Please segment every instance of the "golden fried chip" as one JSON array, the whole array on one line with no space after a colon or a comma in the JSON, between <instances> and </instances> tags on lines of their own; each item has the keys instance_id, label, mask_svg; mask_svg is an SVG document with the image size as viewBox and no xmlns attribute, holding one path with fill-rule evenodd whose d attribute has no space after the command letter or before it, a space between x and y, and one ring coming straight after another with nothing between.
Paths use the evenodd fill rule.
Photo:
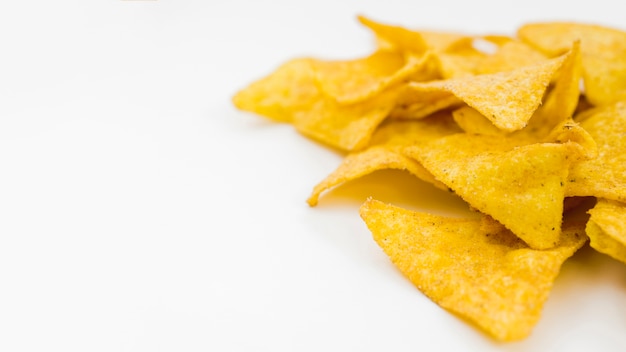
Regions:
<instances>
[{"instance_id":1,"label":"golden fried chip","mask_svg":"<svg viewBox=\"0 0 626 352\"><path fill-rule=\"evenodd\" d=\"M420 94L436 92L447 92L454 95L485 116L500 129L511 132L523 128L541 103L543 95L551 80L569 55L565 54L559 58L547 60L539 64L524 67L510 71L437 81L412 83L408 86L413 89L416 102L419 101Z\"/></svg>"},{"instance_id":2,"label":"golden fried chip","mask_svg":"<svg viewBox=\"0 0 626 352\"><path fill-rule=\"evenodd\" d=\"M407 147L406 146L419 144L434 140L452 134L461 132L460 128L454 121L450 112L444 111L440 111L423 119L415 120L389 120L379 126L373 135L370 141L370 145L381 145Z\"/></svg>"},{"instance_id":3,"label":"golden fried chip","mask_svg":"<svg viewBox=\"0 0 626 352\"><path fill-rule=\"evenodd\" d=\"M371 147L359 152L352 153L347 156L336 170L315 186L312 193L307 201L310 206L317 205L320 195L325 191L342 184L379 170L388 169L394 169L405 170L423 181L430 183L443 190L448 190L447 186L436 180L432 174L416 161L402 154L401 147L421 143L460 131L449 115L439 114L423 120L399 121L392 121L382 126L376 131L371 140Z\"/></svg>"},{"instance_id":4,"label":"golden fried chip","mask_svg":"<svg viewBox=\"0 0 626 352\"><path fill-rule=\"evenodd\" d=\"M547 59L546 55L534 49L530 46L522 42L514 40L508 40L500 45L492 55L485 55L478 63L475 74L488 74L513 70L522 67L541 63Z\"/></svg>"},{"instance_id":5,"label":"golden fried chip","mask_svg":"<svg viewBox=\"0 0 626 352\"><path fill-rule=\"evenodd\" d=\"M384 48L392 48L403 52L418 53L423 53L429 50L435 52L442 52L463 50L472 46L473 37L466 34L448 32L425 30L413 30L398 26L390 25L377 22L363 16L358 16L359 22L371 30L377 37L380 45Z\"/></svg>"},{"instance_id":6,"label":"golden fried chip","mask_svg":"<svg viewBox=\"0 0 626 352\"><path fill-rule=\"evenodd\" d=\"M576 42L566 57L556 75L552 88L548 93L542 104L533 114L526 127L513 133L510 137L530 142L552 141L547 135L552 132L558 126L567 123L567 128L576 125L571 122L571 117L576 108L579 98L580 62L579 47ZM498 129L491 121L474 109L467 107L463 107L454 112L455 120L467 133L493 135L505 135L506 131Z\"/></svg>"},{"instance_id":7,"label":"golden fried chip","mask_svg":"<svg viewBox=\"0 0 626 352\"><path fill-rule=\"evenodd\" d=\"M590 239L590 243L591 247L620 261L626 263L626 204L614 201L602 199L598 199L597 203L593 209L589 210L590 218L587 224L586 231Z\"/></svg>"},{"instance_id":8,"label":"golden fried chip","mask_svg":"<svg viewBox=\"0 0 626 352\"><path fill-rule=\"evenodd\" d=\"M590 134L579 124L570 118L557 125L543 141L547 143L564 143L573 142L571 145L572 148L569 157L574 161L591 159L596 157L598 153L598 150L596 142Z\"/></svg>"},{"instance_id":9,"label":"golden fried chip","mask_svg":"<svg viewBox=\"0 0 626 352\"><path fill-rule=\"evenodd\" d=\"M563 63L556 76L552 88L544 99L543 103L535 112L524 129L519 131L513 137L520 138L524 138L530 141L540 141L546 137L553 129L567 121L571 120L579 101L580 93L581 66L580 55L579 42L574 42L569 53Z\"/></svg>"},{"instance_id":10,"label":"golden fried chip","mask_svg":"<svg viewBox=\"0 0 626 352\"><path fill-rule=\"evenodd\" d=\"M367 57L354 60L342 61L331 61L313 60L313 67L317 81L323 93L333 98L338 102L344 104L349 104L365 100L370 98L392 85L411 79L415 80L430 79L434 76L434 72L427 63L432 58L428 55L418 56L405 55L396 51L379 50Z\"/></svg>"},{"instance_id":11,"label":"golden fried chip","mask_svg":"<svg viewBox=\"0 0 626 352\"><path fill-rule=\"evenodd\" d=\"M572 148L571 144L558 144L548 143L517 146L515 140L494 136L456 134L417 146L406 148L404 152L409 156L417 160L439 180L449 187L473 207L499 221L533 248L538 249L550 248L556 245L562 218L565 189L564 185L567 179L569 163L568 158Z\"/></svg>"},{"instance_id":12,"label":"golden fried chip","mask_svg":"<svg viewBox=\"0 0 626 352\"><path fill-rule=\"evenodd\" d=\"M580 124L583 129L588 132L597 145L597 157L574 163L571 167L566 189L566 195L571 196L592 196L619 201L626 203L626 102L619 102L609 106L599 107L583 112L587 116Z\"/></svg>"},{"instance_id":13,"label":"golden fried chip","mask_svg":"<svg viewBox=\"0 0 626 352\"><path fill-rule=\"evenodd\" d=\"M442 52L436 52L442 78L455 78L508 71L522 67L537 64L547 59L546 55L526 44L509 37L486 36L482 38L468 38L467 42L458 42L454 47ZM491 47L486 50L481 48L486 46Z\"/></svg>"},{"instance_id":14,"label":"golden fried chip","mask_svg":"<svg viewBox=\"0 0 626 352\"><path fill-rule=\"evenodd\" d=\"M495 125L479 112L468 106L464 106L453 111L452 114L454 119L460 127L462 129L469 134L494 135L498 135L502 136L506 134L506 132L497 128Z\"/></svg>"},{"instance_id":15,"label":"golden fried chip","mask_svg":"<svg viewBox=\"0 0 626 352\"><path fill-rule=\"evenodd\" d=\"M426 182L430 183L443 190L447 190L446 186L434 178L421 164L397 151L397 148L379 145L371 147L361 152L353 153L346 156L340 166L332 173L321 182L315 186L307 201L310 206L317 206L321 193L338 185L361 177L379 170L390 169L406 170L418 178Z\"/></svg>"},{"instance_id":16,"label":"golden fried chip","mask_svg":"<svg viewBox=\"0 0 626 352\"><path fill-rule=\"evenodd\" d=\"M338 103L331 98L323 98L314 103L308 110L301 110L294 114L293 123L296 129L304 135L333 147L343 150L350 151L362 149L366 146L376 128L389 114L395 105L397 94L397 90L387 90L363 102L346 105Z\"/></svg>"},{"instance_id":17,"label":"golden fried chip","mask_svg":"<svg viewBox=\"0 0 626 352\"><path fill-rule=\"evenodd\" d=\"M472 45L474 39L472 36L465 34L450 32L419 30L419 32L426 43L427 47L434 52L456 52L468 50Z\"/></svg>"},{"instance_id":18,"label":"golden fried chip","mask_svg":"<svg viewBox=\"0 0 626 352\"><path fill-rule=\"evenodd\" d=\"M358 16L358 21L371 30L377 37L383 48L389 47L416 54L423 54L428 48L423 38L420 33L398 26L388 25L376 22L363 16Z\"/></svg>"},{"instance_id":19,"label":"golden fried chip","mask_svg":"<svg viewBox=\"0 0 626 352\"><path fill-rule=\"evenodd\" d=\"M450 50L437 52L435 54L438 64L441 77L445 79L457 78L476 75L477 72L482 63L488 55L488 54L477 49L471 45L460 45Z\"/></svg>"},{"instance_id":20,"label":"golden fried chip","mask_svg":"<svg viewBox=\"0 0 626 352\"><path fill-rule=\"evenodd\" d=\"M462 101L453 95L436 87L431 87L432 89L425 88L420 90L419 94L415 94L413 89L406 87L400 90L396 105L390 113L390 118L395 119L419 119L424 118L432 114L451 107L461 105Z\"/></svg>"},{"instance_id":21,"label":"golden fried chip","mask_svg":"<svg viewBox=\"0 0 626 352\"><path fill-rule=\"evenodd\" d=\"M305 58L298 58L285 63L270 74L254 82L234 95L231 101L238 109L255 113L280 122L291 122L295 112L308 109L319 99L320 93L315 82L311 59Z\"/></svg>"},{"instance_id":22,"label":"golden fried chip","mask_svg":"<svg viewBox=\"0 0 626 352\"><path fill-rule=\"evenodd\" d=\"M528 336L540 317L543 305L549 295L550 290L563 262L586 242L583 226L565 227L555 247L549 250L533 250L508 231L484 232L481 220L452 219L402 209L370 199L360 208L360 213L376 241L402 273L422 292L440 306L473 322L496 339L504 341L520 340Z\"/></svg>"},{"instance_id":23,"label":"golden fried chip","mask_svg":"<svg viewBox=\"0 0 626 352\"><path fill-rule=\"evenodd\" d=\"M586 96L593 105L604 105L626 99L626 32L615 29L597 25L579 23L554 22L550 23L530 23L519 28L517 33L520 38L551 56L557 55L567 50L575 40L580 40L582 57L583 75Z\"/></svg>"}]
</instances>

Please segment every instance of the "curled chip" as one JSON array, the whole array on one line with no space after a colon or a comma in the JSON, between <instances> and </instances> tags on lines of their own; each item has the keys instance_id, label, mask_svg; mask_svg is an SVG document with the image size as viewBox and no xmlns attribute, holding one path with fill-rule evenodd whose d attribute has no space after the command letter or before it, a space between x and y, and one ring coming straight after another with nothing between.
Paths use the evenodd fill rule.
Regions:
<instances>
[{"instance_id":1,"label":"curled chip","mask_svg":"<svg viewBox=\"0 0 626 352\"><path fill-rule=\"evenodd\" d=\"M423 120L391 121L378 129L371 139L371 146L365 150L348 154L339 167L326 178L314 187L313 191L307 201L309 205L313 206L317 205L320 195L325 191L340 184L353 180L378 170L389 169L395 169L406 170L423 181L430 183L443 190L448 189L444 184L434 178L432 174L416 161L404 155L401 151L403 147L436 139L460 131L451 118L449 114L441 113Z\"/></svg>"},{"instance_id":2,"label":"curled chip","mask_svg":"<svg viewBox=\"0 0 626 352\"><path fill-rule=\"evenodd\" d=\"M337 103L334 99L325 97L318 100L307 110L300 110L294 113L293 124L298 131L309 137L339 149L349 151L361 149L365 147L377 127L389 114L395 105L397 94L397 90L387 90L382 93L362 102L345 105Z\"/></svg>"},{"instance_id":3,"label":"curled chip","mask_svg":"<svg viewBox=\"0 0 626 352\"><path fill-rule=\"evenodd\" d=\"M350 104L365 100L373 97L389 87L409 79L418 80L430 79L434 74L427 66L430 56L406 56L399 52L384 50L379 50L369 56L361 59L345 61L331 61L313 60L313 67L317 81L323 93L335 99L340 104Z\"/></svg>"},{"instance_id":4,"label":"curled chip","mask_svg":"<svg viewBox=\"0 0 626 352\"><path fill-rule=\"evenodd\" d=\"M441 81L421 82L414 82L410 84L416 103L420 103L420 96L425 93L433 94L439 92L444 98L446 93L453 95L481 113L500 129L510 132L523 128L541 103L544 94L549 84L568 56L567 54L558 58L544 61L538 64L522 67L515 70L497 73L456 78Z\"/></svg>"},{"instance_id":5,"label":"curled chip","mask_svg":"<svg viewBox=\"0 0 626 352\"><path fill-rule=\"evenodd\" d=\"M583 226L565 226L556 246L549 250L532 250L508 230L493 232L481 230L492 228L480 220L454 219L406 210L369 199L361 208L360 213L380 247L388 254L391 260L416 287L437 304L473 322L498 340L509 341L522 339L529 335L540 317L542 306L548 297L550 290L563 262L587 241Z\"/></svg>"},{"instance_id":6,"label":"curled chip","mask_svg":"<svg viewBox=\"0 0 626 352\"><path fill-rule=\"evenodd\" d=\"M238 109L255 113L280 122L291 122L295 112L309 109L320 96L314 77L314 73L311 59L300 58L289 61L280 66L272 73L254 82L247 87L239 91L232 99L233 103Z\"/></svg>"},{"instance_id":7,"label":"curled chip","mask_svg":"<svg viewBox=\"0 0 626 352\"><path fill-rule=\"evenodd\" d=\"M599 252L604 253L622 262L626 263L626 204L609 200L599 199L597 203L593 209L589 210L590 218L585 229L590 239L590 245Z\"/></svg>"},{"instance_id":8,"label":"curled chip","mask_svg":"<svg viewBox=\"0 0 626 352\"><path fill-rule=\"evenodd\" d=\"M626 202L626 101L585 111L576 120L582 119L580 126L590 134L597 146L597 157L575 163L571 167L567 182L567 196L592 196Z\"/></svg>"},{"instance_id":9,"label":"curled chip","mask_svg":"<svg viewBox=\"0 0 626 352\"><path fill-rule=\"evenodd\" d=\"M374 32L380 44L383 48L391 48L414 54L423 54L428 48L426 43L420 33L413 31L407 29L399 26L395 26L379 23L364 16L358 16L359 22Z\"/></svg>"},{"instance_id":10,"label":"curled chip","mask_svg":"<svg viewBox=\"0 0 626 352\"><path fill-rule=\"evenodd\" d=\"M580 40L581 44L583 74L586 96L595 105L604 105L626 99L626 32L615 29L597 25L578 23L555 22L551 23L529 23L518 29L518 37L551 56L556 56L568 50L573 41Z\"/></svg>"}]
</instances>

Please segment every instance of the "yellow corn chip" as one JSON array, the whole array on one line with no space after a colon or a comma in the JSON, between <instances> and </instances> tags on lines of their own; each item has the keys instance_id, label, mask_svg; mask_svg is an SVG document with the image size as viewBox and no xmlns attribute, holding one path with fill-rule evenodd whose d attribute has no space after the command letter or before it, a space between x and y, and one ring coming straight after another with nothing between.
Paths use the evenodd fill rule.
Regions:
<instances>
[{"instance_id":1,"label":"yellow corn chip","mask_svg":"<svg viewBox=\"0 0 626 352\"><path fill-rule=\"evenodd\" d=\"M416 159L439 180L448 186L473 207L499 221L533 248L540 249L550 248L556 245L562 218L565 189L564 185L567 179L570 153L572 147L568 144L534 144L516 147L515 140L494 136L456 134L421 145L406 148L405 152L408 156Z\"/></svg>"},{"instance_id":2,"label":"yellow corn chip","mask_svg":"<svg viewBox=\"0 0 626 352\"><path fill-rule=\"evenodd\" d=\"M626 263L626 204L604 199L599 199L593 209L589 210L590 218L586 228L587 233L590 239L590 243L591 247L620 261Z\"/></svg>"},{"instance_id":3,"label":"yellow corn chip","mask_svg":"<svg viewBox=\"0 0 626 352\"><path fill-rule=\"evenodd\" d=\"M565 227L554 248L549 250L533 250L508 231L486 232L480 230L494 226L485 226L481 220L452 219L402 209L369 199L361 208L360 213L377 242L403 274L423 293L440 306L473 322L496 339L504 341L520 340L528 336L539 319L543 305L549 295L550 290L563 262L585 243L584 226Z\"/></svg>"},{"instance_id":4,"label":"yellow corn chip","mask_svg":"<svg viewBox=\"0 0 626 352\"><path fill-rule=\"evenodd\" d=\"M626 203L626 102L619 102L609 106L599 107L583 112L586 116L579 125L593 138L597 146L597 157L574 163L571 168L565 193L569 196L592 196L619 201Z\"/></svg>"},{"instance_id":5,"label":"yellow corn chip","mask_svg":"<svg viewBox=\"0 0 626 352\"><path fill-rule=\"evenodd\" d=\"M295 112L307 109L319 100L320 93L315 82L311 59L305 58L298 58L285 63L270 74L258 80L236 93L232 99L233 103L238 109L255 113L280 122L291 122Z\"/></svg>"},{"instance_id":6,"label":"yellow corn chip","mask_svg":"<svg viewBox=\"0 0 626 352\"><path fill-rule=\"evenodd\" d=\"M343 104L349 104L365 100L370 98L392 85L405 81L410 78L414 80L429 79L433 77L434 72L427 63L432 58L428 55L418 56L408 56L396 51L379 50L369 56L360 59L345 61L327 61L317 60L313 61L313 68L321 90L326 94ZM418 79L418 73L424 76Z\"/></svg>"},{"instance_id":7,"label":"yellow corn chip","mask_svg":"<svg viewBox=\"0 0 626 352\"><path fill-rule=\"evenodd\" d=\"M340 184L350 181L379 170L390 169L406 170L418 178L426 182L430 183L443 190L447 190L446 186L437 180L420 164L416 161L401 154L396 148L383 146L373 146L361 152L353 153L346 156L341 165L321 182L315 186L312 193L306 201L311 206L317 206L321 193Z\"/></svg>"},{"instance_id":8,"label":"yellow corn chip","mask_svg":"<svg viewBox=\"0 0 626 352\"><path fill-rule=\"evenodd\" d=\"M626 32L615 29L597 25L578 23L555 22L551 23L530 23L518 28L518 36L523 40L552 56L557 55L567 50L575 40L580 40L582 57L583 75L586 96L593 105L604 105L626 99Z\"/></svg>"},{"instance_id":9,"label":"yellow corn chip","mask_svg":"<svg viewBox=\"0 0 626 352\"><path fill-rule=\"evenodd\" d=\"M338 149L349 151L362 149L367 145L370 138L376 128L389 114L395 105L397 94L397 90L388 90L365 101L348 105L339 104L331 98L320 99L307 110L301 110L294 114L293 123L296 129L304 135Z\"/></svg>"},{"instance_id":10,"label":"yellow corn chip","mask_svg":"<svg viewBox=\"0 0 626 352\"><path fill-rule=\"evenodd\" d=\"M541 103L543 95L551 80L564 62L568 55L564 55L558 58L545 61L539 64L524 67L511 71L497 73L493 74L464 77L440 81L410 83L409 87L414 91L415 100L419 99L420 93L447 92L454 95L484 115L500 129L511 132L523 128Z\"/></svg>"},{"instance_id":11,"label":"yellow corn chip","mask_svg":"<svg viewBox=\"0 0 626 352\"><path fill-rule=\"evenodd\" d=\"M474 109L468 106L464 106L453 111L452 114L454 119L457 123L466 133L471 134L502 136L506 134L506 132L497 128L496 126L483 115Z\"/></svg>"},{"instance_id":12,"label":"yellow corn chip","mask_svg":"<svg viewBox=\"0 0 626 352\"><path fill-rule=\"evenodd\" d=\"M528 45L522 42L514 40L508 40L500 45L492 55L485 55L478 63L475 74L488 74L513 70L522 67L541 63L547 59L547 56Z\"/></svg>"},{"instance_id":13,"label":"yellow corn chip","mask_svg":"<svg viewBox=\"0 0 626 352\"><path fill-rule=\"evenodd\" d=\"M399 50L416 54L420 54L425 53L428 47L420 33L398 26L388 25L376 22L363 16L358 16L359 22L371 30L376 35L383 47L394 48Z\"/></svg>"},{"instance_id":14,"label":"yellow corn chip","mask_svg":"<svg viewBox=\"0 0 626 352\"><path fill-rule=\"evenodd\" d=\"M414 89L406 87L400 90L396 105L390 113L390 118L397 119L420 119L442 110L462 104L462 101L453 95L436 87L425 87L419 91L419 94L415 94Z\"/></svg>"},{"instance_id":15,"label":"yellow corn chip","mask_svg":"<svg viewBox=\"0 0 626 352\"><path fill-rule=\"evenodd\" d=\"M401 147L421 143L460 131L448 114L439 114L423 120L403 121L392 121L379 128L373 136L371 142L372 146L363 151L349 154L338 168L316 186L307 201L310 206L316 206L320 196L323 192L336 186L379 170L388 169L406 170L421 180L430 183L443 190L448 190L447 186L436 180L423 166L413 159L409 158L401 153Z\"/></svg>"}]
</instances>

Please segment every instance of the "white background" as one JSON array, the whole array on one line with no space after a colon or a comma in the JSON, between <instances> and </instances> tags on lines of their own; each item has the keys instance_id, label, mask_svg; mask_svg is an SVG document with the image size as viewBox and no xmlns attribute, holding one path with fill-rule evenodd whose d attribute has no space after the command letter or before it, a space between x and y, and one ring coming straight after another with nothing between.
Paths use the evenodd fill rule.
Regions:
<instances>
[{"instance_id":1,"label":"white background","mask_svg":"<svg viewBox=\"0 0 626 352\"><path fill-rule=\"evenodd\" d=\"M368 195L400 205L446 213L465 208L456 198L433 190L401 172L383 172L350 184L322 197L319 207L311 208L304 202L313 186L339 165L341 155L305 138L292 129L234 109L229 100L236 91L292 57L305 56L333 59L362 57L373 49L371 34L357 23L356 15L415 28L461 31L476 34L513 34L518 25L528 21L566 19L624 27L622 5L614 1L379 1L184 1L33 1L3 1L0 5L0 351L590 351L622 351L626 349L626 266L585 248L565 264L533 335L521 343L499 344L429 301L392 266L358 216L358 207Z\"/></svg>"}]
</instances>

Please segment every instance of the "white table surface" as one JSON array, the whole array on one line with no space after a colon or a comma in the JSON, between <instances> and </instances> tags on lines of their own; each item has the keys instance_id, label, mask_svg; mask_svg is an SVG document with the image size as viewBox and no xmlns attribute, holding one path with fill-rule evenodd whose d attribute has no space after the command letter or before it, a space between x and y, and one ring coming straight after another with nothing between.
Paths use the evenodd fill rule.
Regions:
<instances>
[{"instance_id":1,"label":"white table surface","mask_svg":"<svg viewBox=\"0 0 626 352\"><path fill-rule=\"evenodd\" d=\"M511 34L523 22L545 20L576 20L626 28L619 1L525 1L512 4L502 1L330 1L171 1L62 1L2 1L0 15L0 351L622 351L626 350L626 265L585 249L565 264L532 336L522 342L500 345L428 300L393 267L358 216L358 207L368 195L405 207L428 207L429 198L445 199L434 204L435 211L454 211L465 206L452 197L431 190L402 172L378 173L324 195L318 207L312 209L304 202L313 186L337 166L342 156L297 134L291 126L277 124L233 108L229 99L236 91L292 57L301 56L335 59L360 57L373 50L372 35L356 22L356 14L410 27L484 34ZM420 200L412 199L400 186L426 195Z\"/></svg>"}]
</instances>

